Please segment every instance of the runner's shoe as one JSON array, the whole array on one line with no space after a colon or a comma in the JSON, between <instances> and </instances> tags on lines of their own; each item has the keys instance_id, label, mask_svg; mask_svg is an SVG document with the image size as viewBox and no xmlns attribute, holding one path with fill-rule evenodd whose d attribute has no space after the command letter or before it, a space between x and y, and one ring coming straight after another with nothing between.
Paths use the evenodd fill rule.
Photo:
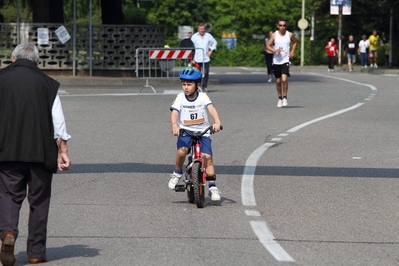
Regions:
<instances>
[{"instance_id":1,"label":"runner's shoe","mask_svg":"<svg viewBox=\"0 0 399 266\"><path fill-rule=\"evenodd\" d=\"M284 107L288 105L287 98L283 98L282 103L283 108Z\"/></svg>"},{"instance_id":2,"label":"runner's shoe","mask_svg":"<svg viewBox=\"0 0 399 266\"><path fill-rule=\"evenodd\" d=\"M277 107L280 107L278 108L282 107L282 99L279 99L277 105Z\"/></svg>"}]
</instances>

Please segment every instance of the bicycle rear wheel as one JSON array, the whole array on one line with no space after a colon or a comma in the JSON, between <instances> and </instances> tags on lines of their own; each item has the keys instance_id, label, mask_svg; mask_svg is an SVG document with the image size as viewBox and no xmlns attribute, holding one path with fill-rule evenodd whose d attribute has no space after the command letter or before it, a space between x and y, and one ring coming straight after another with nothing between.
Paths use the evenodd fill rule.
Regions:
<instances>
[{"instance_id":1,"label":"bicycle rear wheel","mask_svg":"<svg viewBox=\"0 0 399 266\"><path fill-rule=\"evenodd\" d=\"M204 207L205 197L205 191L204 187L201 182L202 180L202 175L201 166L200 162L195 162L193 166L193 173L192 171L193 178L193 180L194 201L198 208L202 208Z\"/></svg>"}]
</instances>

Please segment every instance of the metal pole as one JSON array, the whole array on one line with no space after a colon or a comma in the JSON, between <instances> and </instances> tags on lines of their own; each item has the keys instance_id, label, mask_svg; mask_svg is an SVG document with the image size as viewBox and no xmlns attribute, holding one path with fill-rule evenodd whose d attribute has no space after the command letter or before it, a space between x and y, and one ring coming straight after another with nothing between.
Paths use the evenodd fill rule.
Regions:
<instances>
[{"instance_id":1,"label":"metal pole","mask_svg":"<svg viewBox=\"0 0 399 266\"><path fill-rule=\"evenodd\" d=\"M76 0L74 0L73 5L73 76L76 76Z\"/></svg>"},{"instance_id":2,"label":"metal pole","mask_svg":"<svg viewBox=\"0 0 399 266\"><path fill-rule=\"evenodd\" d=\"M310 37L311 43L311 64L314 65L315 65L314 51L315 49L315 29L314 31L315 25L315 10L313 7L312 11L311 26L311 39Z\"/></svg>"},{"instance_id":3,"label":"metal pole","mask_svg":"<svg viewBox=\"0 0 399 266\"><path fill-rule=\"evenodd\" d=\"M390 45L389 50L389 67L392 68L393 52L393 43L392 39L393 31L393 10L391 7L390 14L390 26L389 41Z\"/></svg>"},{"instance_id":4,"label":"metal pole","mask_svg":"<svg viewBox=\"0 0 399 266\"><path fill-rule=\"evenodd\" d=\"M301 32L301 57L300 66L303 66L304 64L304 30L302 27ZM305 0L302 0L302 19L304 19L305 15L304 16L305 12Z\"/></svg>"},{"instance_id":5,"label":"metal pole","mask_svg":"<svg viewBox=\"0 0 399 266\"><path fill-rule=\"evenodd\" d=\"M89 76L92 76L92 0L90 0L89 7L90 18L89 23L89 47Z\"/></svg>"},{"instance_id":6,"label":"metal pole","mask_svg":"<svg viewBox=\"0 0 399 266\"><path fill-rule=\"evenodd\" d=\"M20 44L20 22L19 7L19 0L14 1L16 2L16 12L17 28L17 44Z\"/></svg>"},{"instance_id":7,"label":"metal pole","mask_svg":"<svg viewBox=\"0 0 399 266\"><path fill-rule=\"evenodd\" d=\"M341 66L342 66L341 60L341 56L342 40L342 7L343 7L341 2L339 5L338 28L338 37L339 43L338 60L338 65Z\"/></svg>"}]
</instances>

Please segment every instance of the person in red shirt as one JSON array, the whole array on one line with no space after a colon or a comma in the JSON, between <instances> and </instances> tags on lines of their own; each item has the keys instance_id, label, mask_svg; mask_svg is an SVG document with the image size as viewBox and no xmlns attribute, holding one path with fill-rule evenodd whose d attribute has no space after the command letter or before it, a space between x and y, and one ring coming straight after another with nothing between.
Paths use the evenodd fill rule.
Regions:
<instances>
[{"instance_id":1,"label":"person in red shirt","mask_svg":"<svg viewBox=\"0 0 399 266\"><path fill-rule=\"evenodd\" d=\"M336 44L335 45L335 40L334 38L330 38L332 39L327 43L325 47L326 53L328 60L328 71L334 71L334 65L335 57L338 56L338 48Z\"/></svg>"}]
</instances>

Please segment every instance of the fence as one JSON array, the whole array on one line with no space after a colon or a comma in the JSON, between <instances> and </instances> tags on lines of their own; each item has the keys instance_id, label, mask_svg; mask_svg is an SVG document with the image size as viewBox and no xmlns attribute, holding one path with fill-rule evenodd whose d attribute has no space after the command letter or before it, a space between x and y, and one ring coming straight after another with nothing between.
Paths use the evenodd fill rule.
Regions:
<instances>
[{"instance_id":1,"label":"fence","mask_svg":"<svg viewBox=\"0 0 399 266\"><path fill-rule=\"evenodd\" d=\"M149 84L149 80L156 79L163 79L178 78L180 73L183 68L190 64L194 57L194 54L199 52L204 53L203 49L199 48L138 48L135 53L136 57L136 77L140 79L145 79L146 83L139 89L139 93L145 88L150 88L155 94L156 92L154 87ZM202 68L202 73L204 73L204 68Z\"/></svg>"},{"instance_id":2,"label":"fence","mask_svg":"<svg viewBox=\"0 0 399 266\"><path fill-rule=\"evenodd\" d=\"M130 71L135 69L135 50L140 47L163 47L164 43L165 25L92 25L92 65L94 70L125 70ZM61 24L21 22L19 28L17 23L0 23L0 69L8 66L11 62L11 52L19 42L29 42L38 43L38 28L48 28L49 32L49 42L45 45L38 45L40 60L41 63L40 68L46 70L72 70L73 66L73 50L72 39L63 45L54 32ZM90 59L89 50L90 46L89 25L78 25L76 29L76 55L75 60L78 70L87 70L89 67ZM64 25L72 37L73 28L73 24L66 24ZM20 40L17 39L20 34Z\"/></svg>"}]
</instances>

